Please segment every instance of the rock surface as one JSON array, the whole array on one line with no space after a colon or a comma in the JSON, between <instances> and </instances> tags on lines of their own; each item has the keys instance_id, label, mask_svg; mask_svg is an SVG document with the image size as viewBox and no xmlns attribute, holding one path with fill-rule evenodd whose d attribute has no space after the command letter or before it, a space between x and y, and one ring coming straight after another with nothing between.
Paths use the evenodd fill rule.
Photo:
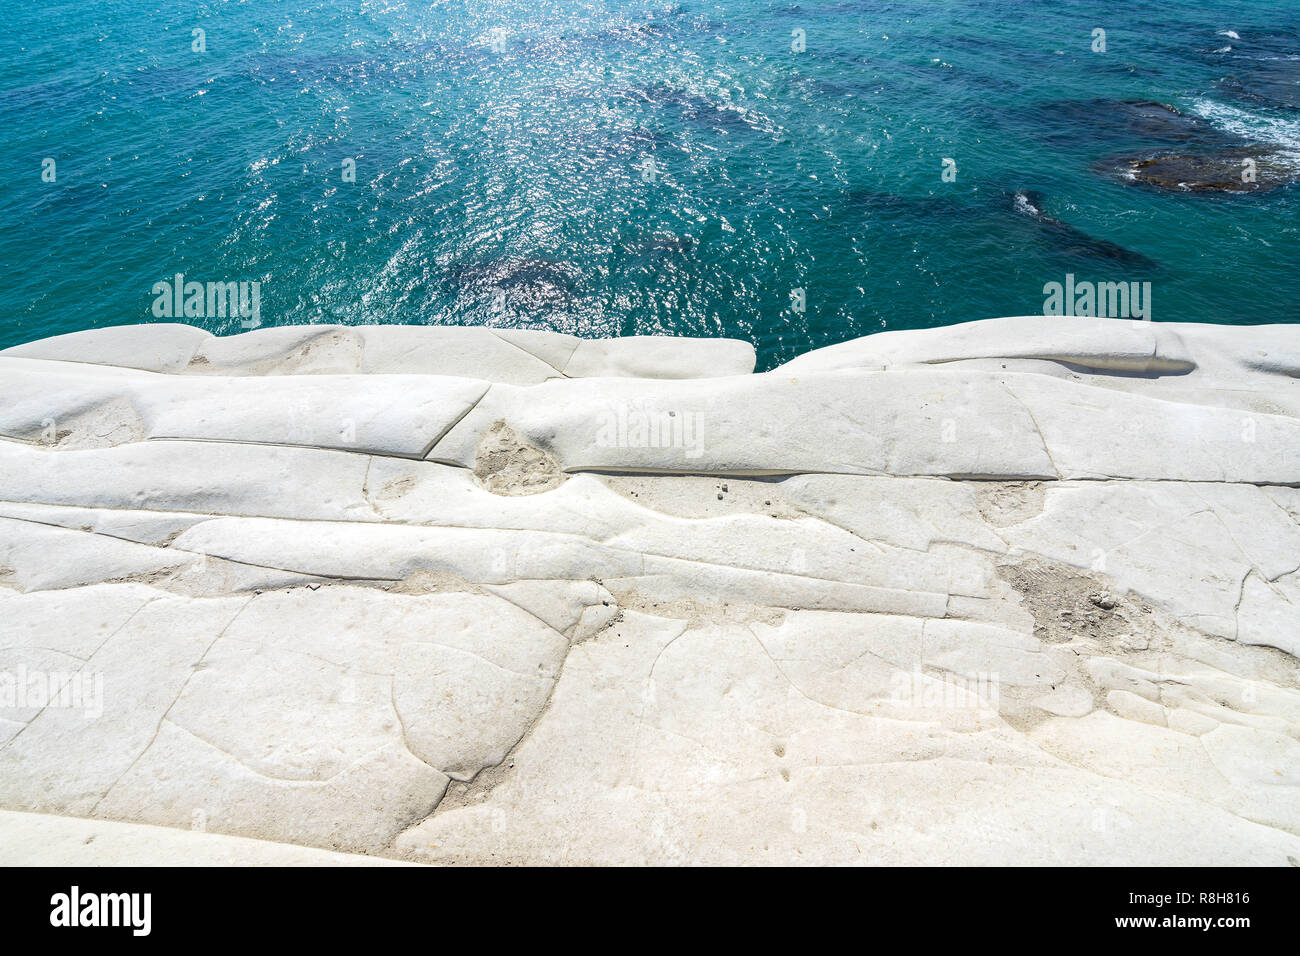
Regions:
<instances>
[{"instance_id":1,"label":"rock surface","mask_svg":"<svg viewBox=\"0 0 1300 956\"><path fill-rule=\"evenodd\" d=\"M1119 175L1123 178L1170 190L1241 193L1248 192L1267 192L1300 180L1300 169L1295 156L1274 147L1244 146L1207 153L1164 153L1148 156L1129 157L1118 161ZM1243 175L1248 162L1255 164L1251 175Z\"/></svg>"},{"instance_id":2,"label":"rock surface","mask_svg":"<svg viewBox=\"0 0 1300 956\"><path fill-rule=\"evenodd\" d=\"M337 853L297 846L188 830L51 815L0 811L0 866L37 865L63 867L88 866L394 866L413 865L382 857Z\"/></svg>"},{"instance_id":3,"label":"rock surface","mask_svg":"<svg viewBox=\"0 0 1300 956\"><path fill-rule=\"evenodd\" d=\"M757 375L746 343L645 338L586 342L548 333L454 328L272 328L223 339L178 324L102 329L0 352L0 802L5 862L324 862L327 851L436 863L1300 864L1300 330L1022 316L852 340Z\"/></svg>"}]
</instances>

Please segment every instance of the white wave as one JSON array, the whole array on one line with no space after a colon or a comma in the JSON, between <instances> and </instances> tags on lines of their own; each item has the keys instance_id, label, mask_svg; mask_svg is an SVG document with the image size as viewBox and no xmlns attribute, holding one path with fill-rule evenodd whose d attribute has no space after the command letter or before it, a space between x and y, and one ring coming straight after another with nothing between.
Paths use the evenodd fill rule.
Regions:
<instances>
[{"instance_id":1,"label":"white wave","mask_svg":"<svg viewBox=\"0 0 1300 956\"><path fill-rule=\"evenodd\" d=\"M1195 100L1189 111L1204 119L1219 130L1241 138L1275 146L1300 162L1300 120L1269 113L1244 109L1215 101L1207 98Z\"/></svg>"},{"instance_id":2,"label":"white wave","mask_svg":"<svg viewBox=\"0 0 1300 956\"><path fill-rule=\"evenodd\" d=\"M1040 209L1033 204L1030 200L1023 192L1017 191L1014 195L1014 206L1017 212L1032 217L1037 217L1042 214Z\"/></svg>"}]
</instances>

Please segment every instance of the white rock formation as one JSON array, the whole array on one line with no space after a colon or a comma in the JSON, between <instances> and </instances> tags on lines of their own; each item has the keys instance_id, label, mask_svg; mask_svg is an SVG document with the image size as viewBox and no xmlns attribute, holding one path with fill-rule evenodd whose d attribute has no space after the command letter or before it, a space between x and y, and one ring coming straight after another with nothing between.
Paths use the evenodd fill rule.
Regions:
<instances>
[{"instance_id":1,"label":"white rock formation","mask_svg":"<svg viewBox=\"0 0 1300 956\"><path fill-rule=\"evenodd\" d=\"M179 829L60 816L0 811L0 866L38 865L63 867L92 866L415 866L382 857L336 853L317 849Z\"/></svg>"},{"instance_id":2,"label":"white rock formation","mask_svg":"<svg viewBox=\"0 0 1300 956\"><path fill-rule=\"evenodd\" d=\"M326 850L432 863L1300 864L1300 326L1218 326L1026 317L872 336L818 351L760 375L744 342L653 338L589 341L543 332L421 327L288 327L218 338L182 325L149 325L75 333L0 352L0 808L1 862L323 862Z\"/></svg>"}]
</instances>

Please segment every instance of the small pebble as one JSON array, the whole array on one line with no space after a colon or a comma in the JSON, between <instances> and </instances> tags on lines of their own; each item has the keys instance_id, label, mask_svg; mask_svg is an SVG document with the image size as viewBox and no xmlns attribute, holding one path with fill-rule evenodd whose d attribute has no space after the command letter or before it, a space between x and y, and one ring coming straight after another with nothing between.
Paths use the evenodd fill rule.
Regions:
<instances>
[{"instance_id":1,"label":"small pebble","mask_svg":"<svg viewBox=\"0 0 1300 956\"><path fill-rule=\"evenodd\" d=\"M1090 602L1095 606L1104 610L1111 610L1116 607L1117 602L1108 591L1104 591L1089 597Z\"/></svg>"}]
</instances>

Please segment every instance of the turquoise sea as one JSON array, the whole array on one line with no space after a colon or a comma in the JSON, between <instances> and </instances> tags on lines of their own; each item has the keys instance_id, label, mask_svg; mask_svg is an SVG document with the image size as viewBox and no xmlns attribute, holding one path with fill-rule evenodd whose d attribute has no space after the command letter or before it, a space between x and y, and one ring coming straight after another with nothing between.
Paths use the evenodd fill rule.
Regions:
<instances>
[{"instance_id":1,"label":"turquoise sea","mask_svg":"<svg viewBox=\"0 0 1300 956\"><path fill-rule=\"evenodd\" d=\"M665 333L736 336L755 342L764 369L806 350L872 332L1043 311L1043 284L1065 278L1151 282L1154 320L1251 323L1300 321L1300 184L1253 195L1161 191L1110 175L1107 160L1137 152L1260 143L1300 166L1300 4L1294 0L1097 2L1093 0L594 2L590 0L233 0L191 3L66 0L7 4L0 44L0 130L7 173L0 181L0 346L79 329L152 320L157 281L259 281L261 323L421 323L543 327L589 336ZM187 319L217 332L239 331L238 317ZM1105 30L1106 52L1094 52L1093 30Z\"/></svg>"}]
</instances>

